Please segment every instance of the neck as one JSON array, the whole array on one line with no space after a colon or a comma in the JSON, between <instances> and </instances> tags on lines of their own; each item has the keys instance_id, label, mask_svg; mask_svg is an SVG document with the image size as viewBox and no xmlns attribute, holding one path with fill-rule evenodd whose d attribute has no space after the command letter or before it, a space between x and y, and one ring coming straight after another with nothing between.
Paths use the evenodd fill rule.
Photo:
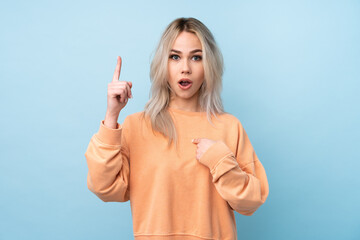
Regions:
<instances>
[{"instance_id":1,"label":"neck","mask_svg":"<svg viewBox=\"0 0 360 240\"><path fill-rule=\"evenodd\" d=\"M201 110L200 106L198 102L198 97L196 96L195 98L189 99L175 98L171 99L170 104L169 102L169 107L176 109L193 112L200 112Z\"/></svg>"}]
</instances>

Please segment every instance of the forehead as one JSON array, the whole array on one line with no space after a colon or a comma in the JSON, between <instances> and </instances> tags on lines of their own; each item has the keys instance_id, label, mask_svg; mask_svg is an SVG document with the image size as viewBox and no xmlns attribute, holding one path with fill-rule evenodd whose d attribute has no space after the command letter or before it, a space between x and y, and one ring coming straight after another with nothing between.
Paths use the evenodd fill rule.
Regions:
<instances>
[{"instance_id":1,"label":"forehead","mask_svg":"<svg viewBox=\"0 0 360 240\"><path fill-rule=\"evenodd\" d=\"M202 49L202 46L200 41L196 34L188 32L183 31L178 35L173 44L172 50L173 49L175 49L183 52L187 52L192 50L195 49Z\"/></svg>"}]
</instances>

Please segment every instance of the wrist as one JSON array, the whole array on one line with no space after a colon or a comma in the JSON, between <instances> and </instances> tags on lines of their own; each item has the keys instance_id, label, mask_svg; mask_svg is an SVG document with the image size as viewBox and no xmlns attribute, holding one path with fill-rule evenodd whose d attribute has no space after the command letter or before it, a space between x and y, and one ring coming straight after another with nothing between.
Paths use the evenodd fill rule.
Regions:
<instances>
[{"instance_id":1,"label":"wrist","mask_svg":"<svg viewBox=\"0 0 360 240\"><path fill-rule=\"evenodd\" d=\"M105 118L104 121L104 125L110 128L116 129L118 124L117 122L119 114L120 113L116 113L106 112Z\"/></svg>"}]
</instances>

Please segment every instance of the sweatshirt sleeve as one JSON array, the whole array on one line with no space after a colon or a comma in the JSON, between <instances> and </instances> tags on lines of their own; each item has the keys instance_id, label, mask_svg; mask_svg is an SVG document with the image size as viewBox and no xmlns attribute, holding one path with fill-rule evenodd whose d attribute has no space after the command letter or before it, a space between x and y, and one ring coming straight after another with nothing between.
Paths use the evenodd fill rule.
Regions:
<instances>
[{"instance_id":1,"label":"sweatshirt sleeve","mask_svg":"<svg viewBox=\"0 0 360 240\"><path fill-rule=\"evenodd\" d=\"M236 150L234 154L227 145L223 141L218 141L209 148L202 156L199 161L203 164L209 167L215 187L222 198L226 200L231 208L237 212L246 216L250 216L264 203L268 196L269 192L269 188L267 178L264 167L259 160L241 123L238 123L237 142Z\"/></svg>"},{"instance_id":2,"label":"sweatshirt sleeve","mask_svg":"<svg viewBox=\"0 0 360 240\"><path fill-rule=\"evenodd\" d=\"M104 125L104 120L101 120L99 131L93 135L86 151L85 155L88 167L87 183L88 189L105 202L124 202L129 200L129 152L127 147L125 138L122 132L122 126L118 124L117 125L116 129L109 128Z\"/></svg>"}]
</instances>

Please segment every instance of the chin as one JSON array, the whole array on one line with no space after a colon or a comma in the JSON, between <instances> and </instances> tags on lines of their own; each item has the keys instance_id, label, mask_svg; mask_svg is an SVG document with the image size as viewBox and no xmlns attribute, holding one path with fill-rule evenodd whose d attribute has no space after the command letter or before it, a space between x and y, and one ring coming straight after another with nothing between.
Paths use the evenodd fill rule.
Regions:
<instances>
[{"instance_id":1,"label":"chin","mask_svg":"<svg viewBox=\"0 0 360 240\"><path fill-rule=\"evenodd\" d=\"M181 95L177 95L177 97L184 99L192 99L190 98L194 97L195 94L183 94Z\"/></svg>"}]
</instances>

